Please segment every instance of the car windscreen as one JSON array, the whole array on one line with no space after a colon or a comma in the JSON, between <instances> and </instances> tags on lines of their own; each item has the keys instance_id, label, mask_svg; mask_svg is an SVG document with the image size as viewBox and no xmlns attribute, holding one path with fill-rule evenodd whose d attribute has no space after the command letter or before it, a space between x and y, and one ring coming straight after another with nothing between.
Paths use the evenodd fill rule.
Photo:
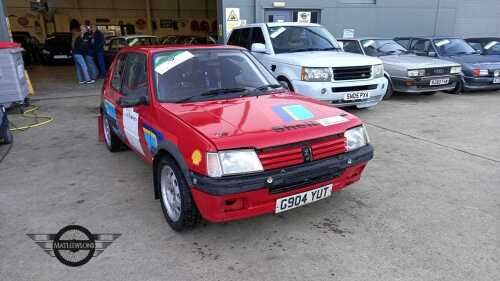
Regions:
<instances>
[{"instance_id":1,"label":"car windscreen","mask_svg":"<svg viewBox=\"0 0 500 281\"><path fill-rule=\"evenodd\" d=\"M275 54L284 53L300 52L309 51L321 51L340 50L340 46L334 37L322 26L269 26L268 30Z\"/></svg>"},{"instance_id":2,"label":"car windscreen","mask_svg":"<svg viewBox=\"0 0 500 281\"><path fill-rule=\"evenodd\" d=\"M127 45L131 47L136 46L155 45L159 44L157 38L153 37L134 37L136 38L131 38L127 39Z\"/></svg>"},{"instance_id":3,"label":"car windscreen","mask_svg":"<svg viewBox=\"0 0 500 281\"><path fill-rule=\"evenodd\" d=\"M500 38L498 39L486 42L483 43L483 47L485 55L486 54L491 54L500 55Z\"/></svg>"},{"instance_id":4,"label":"car windscreen","mask_svg":"<svg viewBox=\"0 0 500 281\"><path fill-rule=\"evenodd\" d=\"M51 37L53 38L48 38L45 43L45 48L55 50L71 49L71 37Z\"/></svg>"},{"instance_id":5,"label":"car windscreen","mask_svg":"<svg viewBox=\"0 0 500 281\"><path fill-rule=\"evenodd\" d=\"M471 54L475 54L476 52L467 42L461 39L455 39L451 38L449 39L437 39L433 40L434 44L439 55L444 56L466 55Z\"/></svg>"},{"instance_id":6,"label":"car windscreen","mask_svg":"<svg viewBox=\"0 0 500 281\"><path fill-rule=\"evenodd\" d=\"M258 88L280 85L275 79L257 60L246 51L238 50L214 49L190 49L185 50L169 51L155 54L153 58L153 70L156 95L160 102L181 102L233 98L245 95L260 95L266 92Z\"/></svg>"},{"instance_id":7,"label":"car windscreen","mask_svg":"<svg viewBox=\"0 0 500 281\"><path fill-rule=\"evenodd\" d=\"M361 43L366 54L370 56L374 56L395 55L408 53L408 50L404 48L404 47L393 40L371 39L363 40L362 39Z\"/></svg>"}]
</instances>

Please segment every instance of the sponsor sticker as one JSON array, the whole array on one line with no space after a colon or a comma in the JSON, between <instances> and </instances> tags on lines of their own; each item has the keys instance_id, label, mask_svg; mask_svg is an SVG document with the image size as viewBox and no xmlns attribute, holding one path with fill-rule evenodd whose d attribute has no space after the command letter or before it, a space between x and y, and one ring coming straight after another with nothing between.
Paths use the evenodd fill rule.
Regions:
<instances>
[{"instance_id":1,"label":"sponsor sticker","mask_svg":"<svg viewBox=\"0 0 500 281\"><path fill-rule=\"evenodd\" d=\"M289 105L281 106L283 105L275 106L273 107L273 111L284 121L286 122L299 121L310 119L314 117L314 114L308 110L308 109L301 105L291 104L293 105Z\"/></svg>"},{"instance_id":2,"label":"sponsor sticker","mask_svg":"<svg viewBox=\"0 0 500 281\"><path fill-rule=\"evenodd\" d=\"M107 115L116 120L116 112L115 107L110 101L106 100L104 100L104 105Z\"/></svg>"},{"instance_id":3,"label":"sponsor sticker","mask_svg":"<svg viewBox=\"0 0 500 281\"><path fill-rule=\"evenodd\" d=\"M317 122L323 126L329 126L346 122L348 121L348 119L342 116L338 115L338 116L329 117L317 120L315 121Z\"/></svg>"},{"instance_id":4,"label":"sponsor sticker","mask_svg":"<svg viewBox=\"0 0 500 281\"><path fill-rule=\"evenodd\" d=\"M178 65L181 64L194 57L194 56L191 52L187 51L174 51L176 52L171 52L161 56L156 60L155 65L155 71L161 75L165 74L168 71Z\"/></svg>"},{"instance_id":5,"label":"sponsor sticker","mask_svg":"<svg viewBox=\"0 0 500 281\"><path fill-rule=\"evenodd\" d=\"M148 148L149 151L154 154L158 149L158 141L163 139L163 138L162 134L158 132L151 127L147 125L144 125L143 130L144 135L144 139Z\"/></svg>"},{"instance_id":6,"label":"sponsor sticker","mask_svg":"<svg viewBox=\"0 0 500 281\"><path fill-rule=\"evenodd\" d=\"M191 157L192 161L193 164L197 166L201 163L202 159L202 155L200 151L201 150L195 149L197 150L194 150Z\"/></svg>"}]
</instances>

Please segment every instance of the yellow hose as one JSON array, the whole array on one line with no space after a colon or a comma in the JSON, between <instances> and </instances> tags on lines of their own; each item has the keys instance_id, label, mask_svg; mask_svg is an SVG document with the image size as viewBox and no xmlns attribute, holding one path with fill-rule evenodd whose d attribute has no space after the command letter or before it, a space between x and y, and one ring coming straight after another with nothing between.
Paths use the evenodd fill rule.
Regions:
<instances>
[{"instance_id":1,"label":"yellow hose","mask_svg":"<svg viewBox=\"0 0 500 281\"><path fill-rule=\"evenodd\" d=\"M33 118L37 121L36 123L25 126L13 128L9 130L12 131L21 131L26 130L32 128L39 127L47 124L53 121L54 119L53 117L47 116L39 116L34 113L32 113L39 109L39 107L35 106L33 106L24 111L23 115L24 117ZM44 121L38 122L39 119L45 119Z\"/></svg>"}]
</instances>

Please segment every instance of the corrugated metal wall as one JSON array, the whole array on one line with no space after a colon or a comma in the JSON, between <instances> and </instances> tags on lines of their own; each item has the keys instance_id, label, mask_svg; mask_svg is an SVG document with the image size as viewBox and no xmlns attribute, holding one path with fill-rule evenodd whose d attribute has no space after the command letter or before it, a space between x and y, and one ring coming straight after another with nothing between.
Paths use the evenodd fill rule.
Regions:
<instances>
[{"instance_id":1,"label":"corrugated metal wall","mask_svg":"<svg viewBox=\"0 0 500 281\"><path fill-rule=\"evenodd\" d=\"M500 36L500 0L375 0L371 1L363 0L275 0L218 0L222 3L221 7L240 7L241 19L246 19L248 23L264 21L264 10L273 8L273 2L285 2L287 9L321 9L321 23L337 36L341 36L345 28L352 28L356 30L356 36L373 36L390 37L402 35L445 35L468 36Z\"/></svg>"}]
</instances>

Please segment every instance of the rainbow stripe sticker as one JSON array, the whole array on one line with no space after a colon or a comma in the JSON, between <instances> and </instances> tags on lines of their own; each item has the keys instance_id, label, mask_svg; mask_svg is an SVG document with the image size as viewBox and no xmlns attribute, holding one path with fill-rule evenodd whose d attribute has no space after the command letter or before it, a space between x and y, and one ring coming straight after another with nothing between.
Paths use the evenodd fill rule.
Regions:
<instances>
[{"instance_id":1,"label":"rainbow stripe sticker","mask_svg":"<svg viewBox=\"0 0 500 281\"><path fill-rule=\"evenodd\" d=\"M300 121L309 119L314 118L314 114L309 111L308 109L301 105L298 105L294 104L296 105L275 106L272 108L275 113L285 122Z\"/></svg>"}]
</instances>

